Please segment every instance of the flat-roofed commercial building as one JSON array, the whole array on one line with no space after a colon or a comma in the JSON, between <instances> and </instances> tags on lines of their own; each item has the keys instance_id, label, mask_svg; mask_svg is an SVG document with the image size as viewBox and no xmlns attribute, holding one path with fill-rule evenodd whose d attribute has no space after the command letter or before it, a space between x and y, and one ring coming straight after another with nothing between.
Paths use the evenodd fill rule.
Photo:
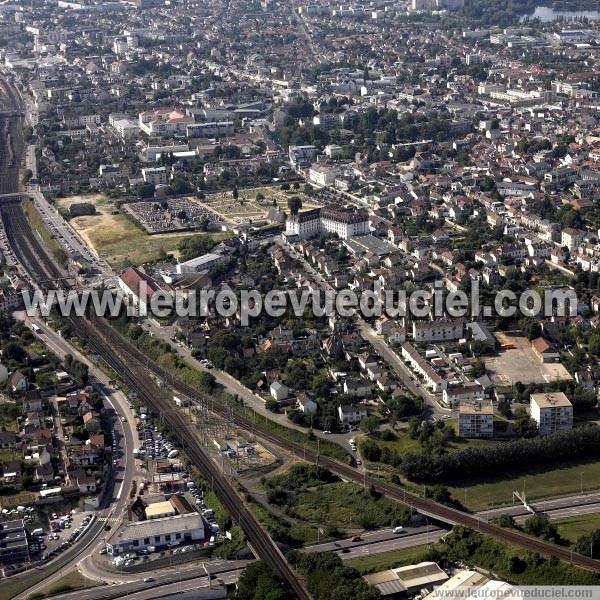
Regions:
<instances>
[{"instance_id":1,"label":"flat-roofed commercial building","mask_svg":"<svg viewBox=\"0 0 600 600\"><path fill-rule=\"evenodd\" d=\"M163 501L150 504L146 507L146 516L149 520L162 518L176 515L176 511L173 505L170 501Z\"/></svg>"},{"instance_id":2,"label":"flat-roofed commercial building","mask_svg":"<svg viewBox=\"0 0 600 600\"><path fill-rule=\"evenodd\" d=\"M215 253L208 253L181 263L176 264L176 274L185 274L198 273L208 271L213 267L224 262L225 259L223 255Z\"/></svg>"},{"instance_id":3,"label":"flat-roofed commercial building","mask_svg":"<svg viewBox=\"0 0 600 600\"><path fill-rule=\"evenodd\" d=\"M7 565L25 561L29 559L29 547L23 519L16 519L0 523L0 564Z\"/></svg>"},{"instance_id":4,"label":"flat-roofed commercial building","mask_svg":"<svg viewBox=\"0 0 600 600\"><path fill-rule=\"evenodd\" d=\"M200 514L194 513L128 523L107 546L109 553L116 555L126 552L144 549L152 546L157 547L202 541L205 536L204 522Z\"/></svg>"},{"instance_id":5,"label":"flat-roofed commercial building","mask_svg":"<svg viewBox=\"0 0 600 600\"><path fill-rule=\"evenodd\" d=\"M374 586L378 589L382 597L389 598L396 598L405 597L419 591L424 588L430 588L440 585L448 579L448 575L434 562L423 562L416 564L392 569L364 576L363 579L370 585Z\"/></svg>"}]
</instances>

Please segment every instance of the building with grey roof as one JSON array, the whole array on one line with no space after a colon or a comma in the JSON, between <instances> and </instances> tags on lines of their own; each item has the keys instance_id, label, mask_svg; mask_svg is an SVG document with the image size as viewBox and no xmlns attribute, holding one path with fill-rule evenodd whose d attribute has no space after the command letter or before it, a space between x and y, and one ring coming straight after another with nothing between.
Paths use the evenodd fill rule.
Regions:
<instances>
[{"instance_id":1,"label":"building with grey roof","mask_svg":"<svg viewBox=\"0 0 600 600\"><path fill-rule=\"evenodd\" d=\"M0 524L0 564L5 565L23 562L29 559L29 547L23 519L14 519L16 520L7 521Z\"/></svg>"},{"instance_id":2,"label":"building with grey roof","mask_svg":"<svg viewBox=\"0 0 600 600\"><path fill-rule=\"evenodd\" d=\"M151 547L172 546L182 544L202 541L205 537L205 525L201 516L197 513L190 513L144 521L132 522L125 526L107 546L109 553L116 555L130 551L137 551Z\"/></svg>"}]
</instances>

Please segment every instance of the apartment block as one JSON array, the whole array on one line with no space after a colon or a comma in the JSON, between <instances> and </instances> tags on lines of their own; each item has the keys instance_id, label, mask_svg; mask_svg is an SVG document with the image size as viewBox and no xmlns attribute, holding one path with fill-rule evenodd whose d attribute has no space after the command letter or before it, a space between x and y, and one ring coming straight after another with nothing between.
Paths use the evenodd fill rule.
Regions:
<instances>
[{"instance_id":1,"label":"apartment block","mask_svg":"<svg viewBox=\"0 0 600 600\"><path fill-rule=\"evenodd\" d=\"M573 408L571 403L563 392L555 392L553 393L541 393L531 394L530 399L530 404L531 418L538 423L540 436L550 435L558 432L571 430L573 425Z\"/></svg>"},{"instance_id":2,"label":"apartment block","mask_svg":"<svg viewBox=\"0 0 600 600\"><path fill-rule=\"evenodd\" d=\"M459 410L459 436L469 438L489 438L493 437L493 416L494 414L492 402L477 401L473 402L466 401L460 403Z\"/></svg>"}]
</instances>

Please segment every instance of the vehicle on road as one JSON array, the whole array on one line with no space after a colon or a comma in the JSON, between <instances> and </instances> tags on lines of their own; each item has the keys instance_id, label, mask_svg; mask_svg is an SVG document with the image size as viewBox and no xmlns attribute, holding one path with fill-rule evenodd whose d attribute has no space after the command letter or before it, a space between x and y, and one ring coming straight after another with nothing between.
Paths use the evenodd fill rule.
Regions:
<instances>
[{"instance_id":1,"label":"vehicle on road","mask_svg":"<svg viewBox=\"0 0 600 600\"><path fill-rule=\"evenodd\" d=\"M396 526L395 528L394 526L393 532L394 534L398 534L403 533L404 529L403 526Z\"/></svg>"}]
</instances>

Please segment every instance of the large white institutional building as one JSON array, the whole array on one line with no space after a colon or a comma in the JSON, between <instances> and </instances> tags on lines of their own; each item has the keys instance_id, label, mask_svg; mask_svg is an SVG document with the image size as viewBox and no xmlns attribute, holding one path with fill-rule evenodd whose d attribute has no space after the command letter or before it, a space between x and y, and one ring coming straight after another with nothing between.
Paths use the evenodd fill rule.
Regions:
<instances>
[{"instance_id":1,"label":"large white institutional building","mask_svg":"<svg viewBox=\"0 0 600 600\"><path fill-rule=\"evenodd\" d=\"M356 236L365 235L369 233L368 213L363 209L355 209L351 210L334 207L323 207L309 210L292 215L286 220L286 236L295 235L302 239L310 238L322 232L336 233L342 239L350 239Z\"/></svg>"}]
</instances>

